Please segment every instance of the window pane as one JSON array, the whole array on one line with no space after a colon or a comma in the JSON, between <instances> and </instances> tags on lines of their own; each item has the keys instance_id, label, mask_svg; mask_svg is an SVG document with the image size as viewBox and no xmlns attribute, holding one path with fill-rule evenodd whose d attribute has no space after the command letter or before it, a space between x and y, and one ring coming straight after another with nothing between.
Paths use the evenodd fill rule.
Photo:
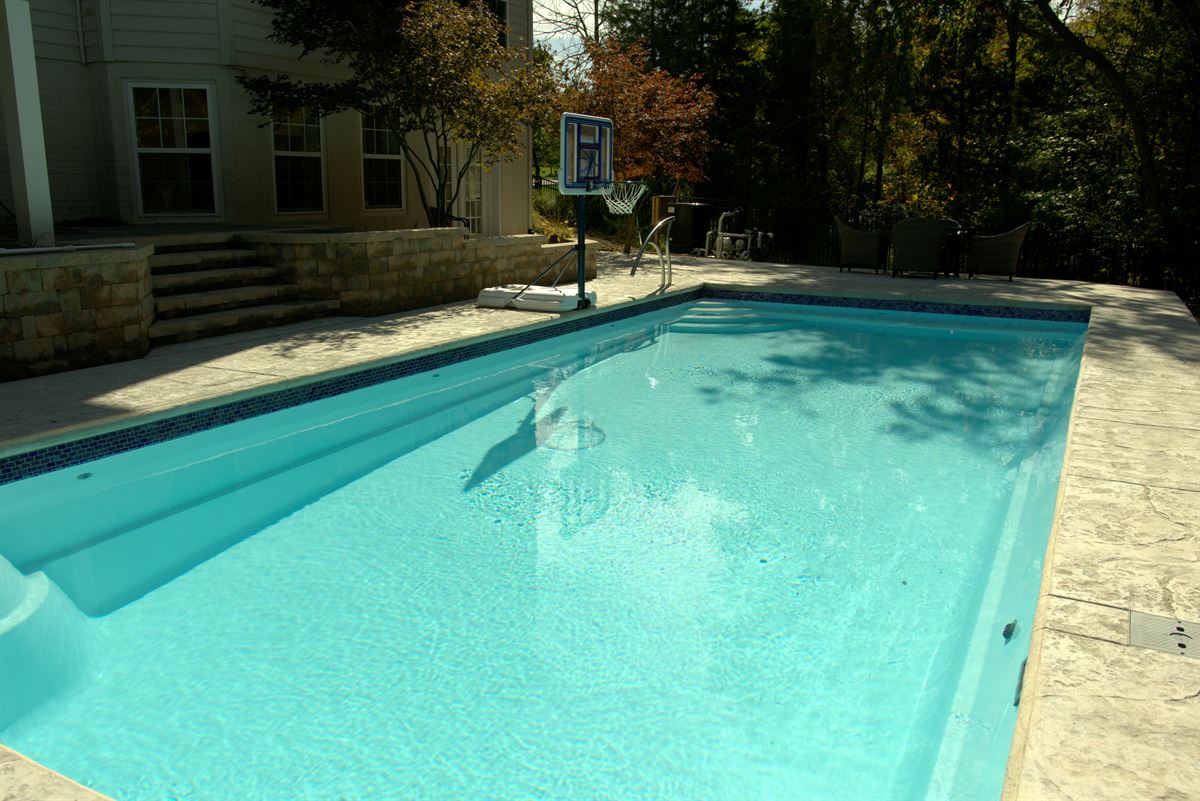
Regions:
<instances>
[{"instance_id":1,"label":"window pane","mask_svg":"<svg viewBox=\"0 0 1200 801\"><path fill-rule=\"evenodd\" d=\"M397 159L376 159L366 158L364 162L364 184L366 207L371 208L394 208L403 206L401 186L403 162Z\"/></svg>"},{"instance_id":2,"label":"window pane","mask_svg":"<svg viewBox=\"0 0 1200 801\"><path fill-rule=\"evenodd\" d=\"M207 92L202 89L184 89L183 94L185 111L188 118L202 118L207 119L208 115L207 102Z\"/></svg>"},{"instance_id":3,"label":"window pane","mask_svg":"<svg viewBox=\"0 0 1200 801\"><path fill-rule=\"evenodd\" d=\"M160 127L157 119L136 119L136 134L138 147L158 148L162 146L161 141Z\"/></svg>"},{"instance_id":4,"label":"window pane","mask_svg":"<svg viewBox=\"0 0 1200 801\"><path fill-rule=\"evenodd\" d=\"M152 88L134 88L133 93L134 101L135 117L158 117L157 91Z\"/></svg>"},{"instance_id":5,"label":"window pane","mask_svg":"<svg viewBox=\"0 0 1200 801\"><path fill-rule=\"evenodd\" d=\"M187 147L192 148L208 148L210 145L209 128L207 119L200 120L188 119L186 122Z\"/></svg>"},{"instance_id":6,"label":"window pane","mask_svg":"<svg viewBox=\"0 0 1200 801\"><path fill-rule=\"evenodd\" d=\"M212 178L211 156L207 154L187 156L189 177L191 193L191 209L198 211L215 211L214 192L214 186Z\"/></svg>"},{"instance_id":7,"label":"window pane","mask_svg":"<svg viewBox=\"0 0 1200 801\"><path fill-rule=\"evenodd\" d=\"M321 162L320 157L300 156L275 156L276 176L276 191L277 207L279 211L318 211L323 208Z\"/></svg>"},{"instance_id":8,"label":"window pane","mask_svg":"<svg viewBox=\"0 0 1200 801\"><path fill-rule=\"evenodd\" d=\"M300 148L305 152L314 152L319 153L321 149L320 132L319 126L313 125L309 125L304 127L304 147Z\"/></svg>"},{"instance_id":9,"label":"window pane","mask_svg":"<svg viewBox=\"0 0 1200 801\"><path fill-rule=\"evenodd\" d=\"M182 89L174 89L160 88L158 91L159 95L160 113L162 117L183 117Z\"/></svg>"},{"instance_id":10,"label":"window pane","mask_svg":"<svg viewBox=\"0 0 1200 801\"><path fill-rule=\"evenodd\" d=\"M162 134L162 147L167 148L181 148L186 146L186 142L184 130L184 121L180 118L177 119L169 118L163 120L161 128Z\"/></svg>"},{"instance_id":11,"label":"window pane","mask_svg":"<svg viewBox=\"0 0 1200 801\"><path fill-rule=\"evenodd\" d=\"M151 213L192 212L211 212L215 210L211 157L207 154L178 154L144 153L139 155L139 169L144 212Z\"/></svg>"}]
</instances>

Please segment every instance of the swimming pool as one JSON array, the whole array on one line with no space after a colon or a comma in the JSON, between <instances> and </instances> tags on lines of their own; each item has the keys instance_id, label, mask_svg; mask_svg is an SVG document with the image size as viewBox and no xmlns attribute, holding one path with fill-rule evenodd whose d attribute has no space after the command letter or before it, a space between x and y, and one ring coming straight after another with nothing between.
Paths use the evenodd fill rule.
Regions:
<instances>
[{"instance_id":1,"label":"swimming pool","mask_svg":"<svg viewBox=\"0 0 1200 801\"><path fill-rule=\"evenodd\" d=\"M4 742L103 791L134 797L507 797L979 797L979 786L998 793L1057 476L1083 325L754 303L699 302L516 350L486 364L468 362L2 487L6 518L0 551L25 571L42 568L93 619L79 617L62 655L64 682L2 732ZM66 494L83 503L47 514L45 499Z\"/></svg>"}]
</instances>

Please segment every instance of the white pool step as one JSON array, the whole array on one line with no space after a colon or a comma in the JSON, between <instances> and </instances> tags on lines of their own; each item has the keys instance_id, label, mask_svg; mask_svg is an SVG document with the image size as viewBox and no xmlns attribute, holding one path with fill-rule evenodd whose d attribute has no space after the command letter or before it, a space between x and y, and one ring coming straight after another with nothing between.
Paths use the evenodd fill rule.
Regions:
<instances>
[{"instance_id":1,"label":"white pool step","mask_svg":"<svg viewBox=\"0 0 1200 801\"><path fill-rule=\"evenodd\" d=\"M87 651L88 635L85 618L56 585L42 572L25 575L0 556L0 731L68 686L81 672Z\"/></svg>"}]
</instances>

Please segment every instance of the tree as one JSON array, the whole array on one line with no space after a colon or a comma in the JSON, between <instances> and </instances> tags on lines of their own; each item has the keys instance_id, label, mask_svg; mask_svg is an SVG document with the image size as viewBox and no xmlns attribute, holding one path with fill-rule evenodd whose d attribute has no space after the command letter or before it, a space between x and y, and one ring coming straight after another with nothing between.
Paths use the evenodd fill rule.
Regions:
<instances>
[{"instance_id":1,"label":"tree","mask_svg":"<svg viewBox=\"0 0 1200 801\"><path fill-rule=\"evenodd\" d=\"M547 89L549 102L542 103L535 111L531 126L531 139L532 173L535 186L540 188L542 184L542 167L551 165L557 162L559 150L559 123L561 87L556 84ZM536 44L532 52L532 59L548 72L554 70L554 58L550 50L541 44Z\"/></svg>"},{"instance_id":2,"label":"tree","mask_svg":"<svg viewBox=\"0 0 1200 801\"><path fill-rule=\"evenodd\" d=\"M589 47L591 66L586 82L574 101L583 112L610 118L614 121L614 172L619 179L662 177L678 181L695 181L703 178L706 157L712 143L705 126L714 111L713 93L702 85L700 76L680 77L649 66L645 49L639 44L622 45L611 39L602 44Z\"/></svg>"},{"instance_id":3,"label":"tree","mask_svg":"<svg viewBox=\"0 0 1200 801\"><path fill-rule=\"evenodd\" d=\"M1079 73L1084 83L1068 101L1069 116L1042 119L1042 126L1055 137L1046 143L1066 142L1074 149L1074 165L1091 165L1092 181L1060 208L1060 216L1111 234L1115 242L1146 242L1153 254L1140 271L1135 267L1127 280L1148 285L1172 285L1183 295L1200 293L1200 276L1196 266L1200 253L1200 239L1195 222L1200 206L1200 185L1194 165L1200 154L1200 17L1194 0L1129 0L1071 6L1049 0L1018 0L1021 28L1043 57L1060 65L1057 71L1045 74L1050 88L1069 85L1071 72ZM1089 131L1076 133L1054 123L1087 119ZM1106 142L1113 143L1106 155L1096 147ZM1057 197L1068 197L1061 182Z\"/></svg>"},{"instance_id":4,"label":"tree","mask_svg":"<svg viewBox=\"0 0 1200 801\"><path fill-rule=\"evenodd\" d=\"M705 125L714 112L714 94L701 84L700 76L680 77L649 66L646 51L640 44L622 45L611 39L588 48L591 65L585 84L573 101L582 112L613 119L614 126L613 168L616 179L653 178L695 182L703 178L706 159L712 143ZM632 234L636 209L627 228L626 251Z\"/></svg>"},{"instance_id":5,"label":"tree","mask_svg":"<svg viewBox=\"0 0 1200 801\"><path fill-rule=\"evenodd\" d=\"M607 37L610 0L533 0L534 9L539 19L537 35L545 43L554 43L558 61L570 78L577 78L586 71L588 64L587 47L601 43Z\"/></svg>"},{"instance_id":6,"label":"tree","mask_svg":"<svg viewBox=\"0 0 1200 801\"><path fill-rule=\"evenodd\" d=\"M771 172L759 177L756 167L763 151L758 139L761 107L771 102L784 87L773 86L764 92L762 20L767 3L748 3L741 0L609 0L609 28L618 42L643 45L649 65L679 76L700 75L699 81L713 93L716 107L705 127L713 140L721 144L710 151L704 183L707 191L744 197L756 197L770 180Z\"/></svg>"},{"instance_id":7,"label":"tree","mask_svg":"<svg viewBox=\"0 0 1200 801\"><path fill-rule=\"evenodd\" d=\"M379 119L396 136L407 162L418 177L417 189L430 226L445 226L470 165L478 162L481 153L488 161L512 159L524 151L525 126L533 122L553 83L547 67L500 43L503 28L490 11L480 3L459 4L453 0L354 0L255 0L274 11L271 39L302 48L301 58L311 56L323 64L346 69L350 77L322 82L305 82L287 76L239 76L238 81L252 97L252 113L270 116L278 111L307 107L323 115L351 109ZM456 171L448 155L455 143L465 144L467 152Z\"/></svg>"}]
</instances>

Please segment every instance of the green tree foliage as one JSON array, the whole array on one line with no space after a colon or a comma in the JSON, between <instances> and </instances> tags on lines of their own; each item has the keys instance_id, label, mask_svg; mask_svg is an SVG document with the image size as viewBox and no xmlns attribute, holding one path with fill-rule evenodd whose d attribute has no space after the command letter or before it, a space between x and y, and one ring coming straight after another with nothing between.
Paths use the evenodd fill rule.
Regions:
<instances>
[{"instance_id":1,"label":"green tree foliage","mask_svg":"<svg viewBox=\"0 0 1200 801\"><path fill-rule=\"evenodd\" d=\"M1026 252L1045 274L1175 287L1183 294L1200 294L1200 60L1200 3L1190 0L938 0L916 3L881 0L768 0L767 4L742 5L736 0L609 0L609 27L623 42L644 41L651 63L681 76L699 72L717 100L709 130L716 143L700 193L736 204L771 204L785 211L776 230L805 254L805 237L829 236L831 214L838 213L885 225L911 214L954 216L977 230L999 232L1031 219L1036 223Z\"/></svg>"},{"instance_id":2,"label":"green tree foliage","mask_svg":"<svg viewBox=\"0 0 1200 801\"><path fill-rule=\"evenodd\" d=\"M639 44L621 45L613 39L602 44L589 46L590 69L583 87L569 94L571 106L587 113L612 119L619 134L614 140L613 167L618 180L641 178L664 178L674 181L697 181L703 179L706 158L712 144L706 126L713 110L714 94L701 83L699 75L685 77L675 76L663 69L651 67L644 49Z\"/></svg>"},{"instance_id":3,"label":"green tree foliage","mask_svg":"<svg viewBox=\"0 0 1200 801\"><path fill-rule=\"evenodd\" d=\"M562 92L562 79L546 87L540 103L532 110L531 121L531 167L535 186L541 187L543 167L553 167L557 165L559 156L559 116L563 107ZM554 58L550 51L542 45L535 45L532 51L531 57L543 75L553 75L555 69Z\"/></svg>"},{"instance_id":4,"label":"green tree foliage","mask_svg":"<svg viewBox=\"0 0 1200 801\"><path fill-rule=\"evenodd\" d=\"M651 66L645 50L638 42L623 46L610 39L601 44L588 46L589 70L581 86L568 94L570 107L587 113L612 119L614 124L613 169L617 180L644 178L659 183L669 181L677 188L682 181L696 182L702 179L712 142L706 126L713 113L714 94L701 83L699 75L681 77ZM628 253L636 226L637 207L627 221L625 249Z\"/></svg>"},{"instance_id":5,"label":"green tree foliage","mask_svg":"<svg viewBox=\"0 0 1200 801\"><path fill-rule=\"evenodd\" d=\"M500 44L503 28L484 4L440 0L354 0L256 0L274 12L272 39L301 48L304 56L345 71L346 77L328 81L301 81L286 75L240 76L238 81L252 97L252 113L268 116L281 109L312 108L322 115L348 110L379 117L398 138L408 163L418 177L417 190L431 226L446 225L468 168L483 154L489 161L511 159L524 151L527 127L550 101L553 82L545 61L529 60L524 52ZM447 155L455 144L465 144L467 152L456 171Z\"/></svg>"}]
</instances>

